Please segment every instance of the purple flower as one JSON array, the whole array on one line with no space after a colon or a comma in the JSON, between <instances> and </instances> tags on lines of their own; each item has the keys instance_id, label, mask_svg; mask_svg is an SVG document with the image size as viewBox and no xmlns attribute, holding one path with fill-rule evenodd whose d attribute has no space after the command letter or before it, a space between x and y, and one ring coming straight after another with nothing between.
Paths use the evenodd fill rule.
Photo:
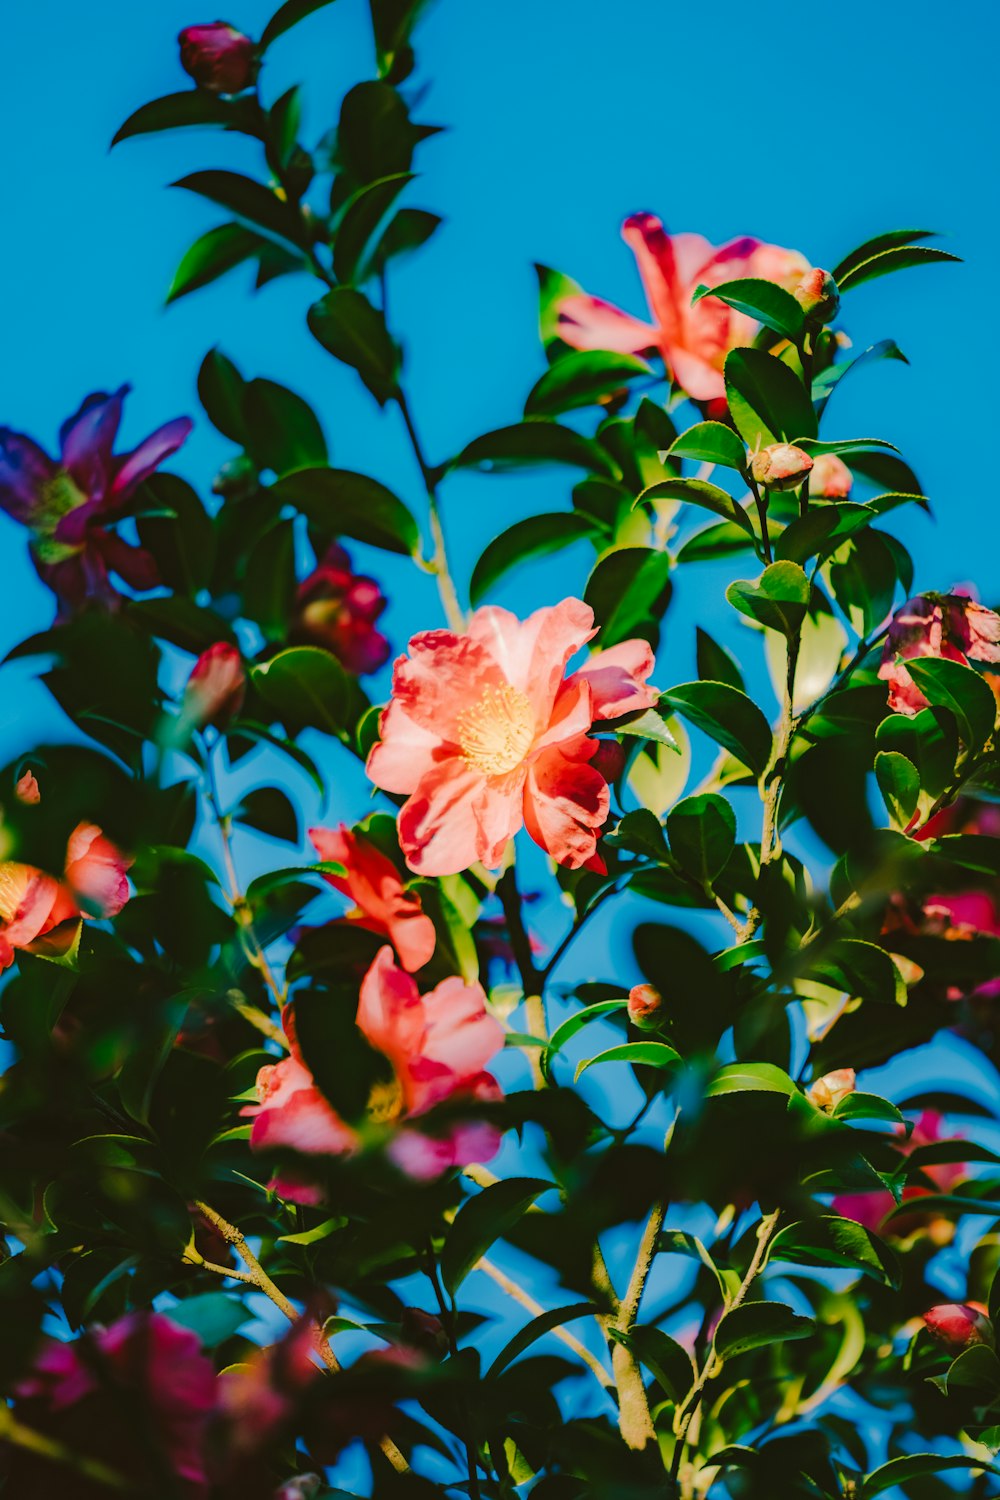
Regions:
<instances>
[{"instance_id":1,"label":"purple flower","mask_svg":"<svg viewBox=\"0 0 1000 1500\"><path fill-rule=\"evenodd\" d=\"M57 596L60 616L68 615L90 600L115 608L120 597L109 575L113 572L135 590L154 588L159 582L154 558L145 550L129 543L108 527L116 521L139 486L185 441L193 425L189 418L179 418L162 426L129 454L112 453L128 385L111 395L96 392L85 399L78 412L60 429L60 460L52 460L30 437L0 427L0 508L31 531L30 551L38 574Z\"/></svg>"}]
</instances>

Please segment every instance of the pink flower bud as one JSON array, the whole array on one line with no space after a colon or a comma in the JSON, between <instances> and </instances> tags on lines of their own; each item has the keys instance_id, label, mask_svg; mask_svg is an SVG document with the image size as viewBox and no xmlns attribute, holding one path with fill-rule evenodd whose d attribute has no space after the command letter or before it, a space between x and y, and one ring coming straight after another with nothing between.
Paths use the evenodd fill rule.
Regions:
<instances>
[{"instance_id":1,"label":"pink flower bud","mask_svg":"<svg viewBox=\"0 0 1000 1500\"><path fill-rule=\"evenodd\" d=\"M254 41L228 24L221 22L190 26L181 31L179 38L181 65L198 86L214 93L227 95L242 92L253 83L257 69Z\"/></svg>"},{"instance_id":2,"label":"pink flower bud","mask_svg":"<svg viewBox=\"0 0 1000 1500\"><path fill-rule=\"evenodd\" d=\"M853 486L853 477L849 468L837 454L820 454L815 460L809 478L809 496L834 500L847 498Z\"/></svg>"},{"instance_id":3,"label":"pink flower bud","mask_svg":"<svg viewBox=\"0 0 1000 1500\"><path fill-rule=\"evenodd\" d=\"M27 805L36 805L41 801L38 783L32 771L28 768L16 782L15 795L19 801Z\"/></svg>"},{"instance_id":4,"label":"pink flower bud","mask_svg":"<svg viewBox=\"0 0 1000 1500\"><path fill-rule=\"evenodd\" d=\"M977 1304L942 1304L931 1309L923 1315L925 1325L934 1338L952 1352L957 1353L975 1344L985 1344L992 1347L995 1341L992 1323Z\"/></svg>"},{"instance_id":5,"label":"pink flower bud","mask_svg":"<svg viewBox=\"0 0 1000 1500\"><path fill-rule=\"evenodd\" d=\"M784 443L775 443L757 451L751 457L750 467L753 478L759 484L775 490L787 490L796 488L806 479L813 467L813 460L805 451L795 445Z\"/></svg>"},{"instance_id":6,"label":"pink flower bud","mask_svg":"<svg viewBox=\"0 0 1000 1500\"><path fill-rule=\"evenodd\" d=\"M435 1315L414 1307L405 1307L401 1316L401 1334L405 1342L411 1346L433 1356L442 1357L448 1354L450 1345L448 1336L441 1319Z\"/></svg>"},{"instance_id":7,"label":"pink flower bud","mask_svg":"<svg viewBox=\"0 0 1000 1500\"><path fill-rule=\"evenodd\" d=\"M640 1029L647 1030L656 1029L664 1016L665 1004L659 991L652 984L642 983L630 989L628 1000L628 1016L633 1025Z\"/></svg>"},{"instance_id":8,"label":"pink flower bud","mask_svg":"<svg viewBox=\"0 0 1000 1500\"><path fill-rule=\"evenodd\" d=\"M839 307L839 291L836 281L828 271L817 268L808 272L802 279L794 291L794 295L808 317L819 323L827 323L835 317Z\"/></svg>"},{"instance_id":9,"label":"pink flower bud","mask_svg":"<svg viewBox=\"0 0 1000 1500\"><path fill-rule=\"evenodd\" d=\"M618 740L598 739L598 748L589 764L600 773L609 784L617 782L624 770L627 759L627 750Z\"/></svg>"},{"instance_id":10,"label":"pink flower bud","mask_svg":"<svg viewBox=\"0 0 1000 1500\"><path fill-rule=\"evenodd\" d=\"M818 1108L826 1112L831 1112L841 1100L854 1092L856 1083L855 1069L844 1068L832 1071L815 1080L807 1090L807 1098Z\"/></svg>"},{"instance_id":11,"label":"pink flower bud","mask_svg":"<svg viewBox=\"0 0 1000 1500\"><path fill-rule=\"evenodd\" d=\"M228 642L216 642L199 657L189 677L184 696L184 713L187 718L199 726L211 724L223 730L238 714L243 704L246 688L246 678L239 651Z\"/></svg>"}]
</instances>

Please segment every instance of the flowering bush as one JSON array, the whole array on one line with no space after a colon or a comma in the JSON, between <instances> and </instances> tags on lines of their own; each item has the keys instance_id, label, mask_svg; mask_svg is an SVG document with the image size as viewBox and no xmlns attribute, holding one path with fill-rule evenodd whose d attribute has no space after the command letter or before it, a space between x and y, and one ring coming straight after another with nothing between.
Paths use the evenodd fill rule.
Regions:
<instances>
[{"instance_id":1,"label":"flowering bush","mask_svg":"<svg viewBox=\"0 0 1000 1500\"><path fill-rule=\"evenodd\" d=\"M5 776L0 848L0 1019L3 1023L0 1494L222 1500L465 1495L474 1500L761 1500L996 1493L1000 1466L998 1050L1000 982L1000 615L950 579L920 579L896 530L928 503L914 470L887 439L849 437L828 419L829 398L860 364L900 355L890 341L850 354L850 291L887 273L954 259L914 231L881 233L837 260L835 243L787 250L744 235L719 248L637 212L624 225L650 308L645 322L541 267L541 350L517 411L426 455L389 295L399 258L430 242L441 220L418 203L414 158L427 135L414 39L420 0L371 0L375 66L306 139L297 89L272 97L267 51L324 0L286 0L257 39L220 20L180 33L184 86L136 109L117 141L193 124L243 136L248 173L200 166L180 183L225 216L182 255L169 300L199 293L240 264L313 288L304 330L406 434L422 484L402 497L373 475L333 466L320 419L300 394L209 352L196 382L205 417L233 450L219 473L192 484L167 468L192 426L179 417L125 456L114 452L125 392L89 396L61 431L58 460L25 435L0 430L0 498L53 597L53 625L20 646L66 718L60 744L25 742ZM448 548L451 478L476 472L499 498L509 469L571 473L548 509L499 528L469 572ZM917 1088L906 1060L926 1045L977 1059L983 1087ZM435 579L441 607L401 627L406 562ZM488 601L530 559L548 559L515 610ZM735 574L721 598L702 582L704 562ZM742 661L722 642L743 624Z\"/></svg>"}]
</instances>

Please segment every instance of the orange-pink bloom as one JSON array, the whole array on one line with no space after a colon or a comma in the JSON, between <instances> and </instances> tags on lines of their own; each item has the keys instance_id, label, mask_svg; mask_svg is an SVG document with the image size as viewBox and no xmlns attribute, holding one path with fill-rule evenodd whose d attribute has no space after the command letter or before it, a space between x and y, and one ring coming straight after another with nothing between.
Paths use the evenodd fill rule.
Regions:
<instances>
[{"instance_id":1,"label":"orange-pink bloom","mask_svg":"<svg viewBox=\"0 0 1000 1500\"><path fill-rule=\"evenodd\" d=\"M717 249L698 234L667 235L660 220L647 212L627 217L621 233L635 255L654 322L650 324L629 316L609 302L582 293L563 297L558 306L558 335L573 348L639 353L658 347L672 379L696 401L712 401L725 396L723 365L730 350L750 344L758 326L752 319L709 296L692 305L692 296L700 285L714 287L731 280L751 277L771 281L793 292L811 267L800 253L764 243L754 237L742 236Z\"/></svg>"},{"instance_id":2,"label":"orange-pink bloom","mask_svg":"<svg viewBox=\"0 0 1000 1500\"><path fill-rule=\"evenodd\" d=\"M184 711L189 723L199 726L211 725L224 730L242 709L246 691L246 676L239 650L229 642L218 641L199 655L186 684L184 696Z\"/></svg>"},{"instance_id":3,"label":"orange-pink bloom","mask_svg":"<svg viewBox=\"0 0 1000 1500\"><path fill-rule=\"evenodd\" d=\"M423 911L419 895L406 889L397 868L372 840L341 825L339 829L312 828L309 836L321 859L344 865L345 876L330 874L326 877L331 885L355 904L342 919L348 923L387 937L392 944L404 969L414 973L429 961L437 944L433 922Z\"/></svg>"},{"instance_id":4,"label":"orange-pink bloom","mask_svg":"<svg viewBox=\"0 0 1000 1500\"><path fill-rule=\"evenodd\" d=\"M414 979L396 964L390 947L381 948L362 983L356 1023L370 1044L391 1062L394 1077L389 1085L378 1085L368 1107L371 1120L396 1128L387 1150L403 1171L418 1179L431 1178L452 1167L490 1159L499 1147L500 1133L491 1122L462 1116L457 1111L463 1100L477 1105L501 1099L501 1090L485 1066L504 1045L503 1025L488 1013L483 989L453 976L426 993L421 995ZM286 1148L307 1156L338 1156L352 1153L362 1143L358 1127L343 1120L318 1088L298 1046L292 1006L283 1016L290 1056L259 1071L257 1082L259 1103L244 1112L255 1117L250 1138L252 1149ZM447 1121L437 1126L416 1123L445 1102L451 1106ZM288 1196L303 1196L303 1188L283 1177L277 1187ZM315 1201L311 1188L304 1188L307 1201Z\"/></svg>"},{"instance_id":5,"label":"orange-pink bloom","mask_svg":"<svg viewBox=\"0 0 1000 1500\"><path fill-rule=\"evenodd\" d=\"M0 861L0 970L12 964L15 950L29 948L62 924L81 917L112 917L120 911L129 897L127 871L132 862L94 824L79 824L68 842L64 880L59 880L37 868L17 861Z\"/></svg>"},{"instance_id":6,"label":"orange-pink bloom","mask_svg":"<svg viewBox=\"0 0 1000 1500\"><path fill-rule=\"evenodd\" d=\"M609 795L606 779L591 764L599 744L590 734L593 724L650 708L658 695L646 682L655 664L647 642L630 640L597 655L582 668L565 678L568 660L595 635L592 609L571 597L522 621L504 609L488 606L473 612L466 634L434 629L411 638L408 654L395 661L392 698L380 722L381 741L369 754L368 773L379 788L409 797L399 816L399 841L410 868L425 876L457 873L477 862L496 868L508 842L524 825L533 839L562 865L604 868L596 852L598 834L608 815Z\"/></svg>"}]
</instances>

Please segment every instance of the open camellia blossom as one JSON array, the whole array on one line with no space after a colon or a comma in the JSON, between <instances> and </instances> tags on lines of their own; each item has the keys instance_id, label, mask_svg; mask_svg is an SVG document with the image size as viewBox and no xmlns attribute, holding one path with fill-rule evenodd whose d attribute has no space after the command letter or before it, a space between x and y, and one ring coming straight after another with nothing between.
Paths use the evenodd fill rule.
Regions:
<instances>
[{"instance_id":1,"label":"open camellia blossom","mask_svg":"<svg viewBox=\"0 0 1000 1500\"><path fill-rule=\"evenodd\" d=\"M709 296L692 305L692 296L700 285L714 287L731 280L751 277L771 281L793 292L811 268L803 255L743 235L716 249L699 234L668 234L657 216L639 212L624 220L622 236L634 253L654 321L646 324L600 298L584 294L567 295L558 305L558 334L572 348L638 353L658 348L673 379L695 401L708 402L725 398L723 371L726 355L734 348L750 344L758 326L752 318Z\"/></svg>"},{"instance_id":2,"label":"open camellia blossom","mask_svg":"<svg viewBox=\"0 0 1000 1500\"><path fill-rule=\"evenodd\" d=\"M922 657L943 658L965 664L970 660L991 663L1000 662L1000 615L962 594L938 595L916 595L894 614L886 639L878 676L889 684L889 707L895 712L913 716L928 705L928 700L915 682L905 661Z\"/></svg>"},{"instance_id":3,"label":"open camellia blossom","mask_svg":"<svg viewBox=\"0 0 1000 1500\"><path fill-rule=\"evenodd\" d=\"M396 865L370 839L342 824L338 829L312 828L309 836L321 859L344 865L345 876L330 874L325 877L336 890L354 902L343 921L387 937L392 944L403 968L413 973L431 960L436 944L436 935L432 921L423 911L419 895L406 890Z\"/></svg>"},{"instance_id":4,"label":"open camellia blossom","mask_svg":"<svg viewBox=\"0 0 1000 1500\"><path fill-rule=\"evenodd\" d=\"M0 508L31 531L30 552L38 574L57 596L63 616L91 600L115 607L120 597L109 575L114 572L135 590L147 590L159 582L155 561L145 549L130 544L109 527L120 515L138 487L185 441L193 425L189 418L177 418L158 429L130 454L112 453L129 387L125 384L112 394L96 393L87 397L76 414L60 429L60 460L52 460L30 437L0 427Z\"/></svg>"},{"instance_id":5,"label":"open camellia blossom","mask_svg":"<svg viewBox=\"0 0 1000 1500\"><path fill-rule=\"evenodd\" d=\"M15 950L30 948L60 925L83 916L105 918L117 915L129 898L127 871L132 862L95 825L80 823L69 838L63 881L32 866L14 861L0 862L0 970L12 964Z\"/></svg>"},{"instance_id":6,"label":"open camellia blossom","mask_svg":"<svg viewBox=\"0 0 1000 1500\"><path fill-rule=\"evenodd\" d=\"M391 1086L379 1086L369 1106L371 1120L397 1128L389 1144L389 1154L406 1174L418 1179L432 1178L453 1167L489 1160L499 1148L500 1133L492 1123L451 1113L438 1130L426 1130L415 1123L439 1105L484 1104L501 1099L500 1087L485 1066L504 1047L504 1027L486 1010L486 998L480 984L468 985L454 975L422 995L414 979L396 964L390 947L381 948L362 983L356 1023L369 1043L390 1061L395 1076ZM308 1156L337 1156L352 1152L361 1144L358 1130L343 1121L319 1089L301 1053L294 1027L294 1007L287 1007L283 1018L290 1056L260 1070L257 1081L259 1103L244 1110L253 1120L251 1147L256 1150L283 1148ZM312 1191L282 1177L275 1185L284 1196L316 1201Z\"/></svg>"},{"instance_id":7,"label":"open camellia blossom","mask_svg":"<svg viewBox=\"0 0 1000 1500\"><path fill-rule=\"evenodd\" d=\"M629 640L593 657L584 667L565 678L568 660L595 635L592 609L572 597L552 607L542 607L523 622L505 609L487 606L474 612L463 636L447 630L426 631L410 639L409 653L395 662L391 701L380 722L381 741L369 753L368 773L379 788L409 797L399 816L399 839L409 866L420 874L436 876L460 872L478 861L493 869L501 863L506 845L522 826L559 864L604 869L597 852L597 836L608 815L609 796L607 780L590 764L599 744L589 733L595 723L651 708L658 695L646 682L655 664L646 641Z\"/></svg>"}]
</instances>

